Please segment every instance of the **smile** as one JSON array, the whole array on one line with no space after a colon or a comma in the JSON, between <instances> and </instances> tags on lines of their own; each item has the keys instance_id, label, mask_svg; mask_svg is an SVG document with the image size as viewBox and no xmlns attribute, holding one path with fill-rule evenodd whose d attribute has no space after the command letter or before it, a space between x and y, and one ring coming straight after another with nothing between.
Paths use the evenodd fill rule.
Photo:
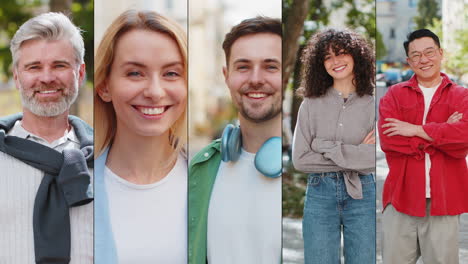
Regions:
<instances>
[{"instance_id":1,"label":"smile","mask_svg":"<svg viewBox=\"0 0 468 264\"><path fill-rule=\"evenodd\" d=\"M135 106L136 109L145 115L159 115L165 112L169 107L161 106L163 107L149 107Z\"/></svg>"},{"instance_id":2,"label":"smile","mask_svg":"<svg viewBox=\"0 0 468 264\"><path fill-rule=\"evenodd\" d=\"M247 93L247 96L250 98L254 98L256 99L263 98L267 97L267 94L265 93L261 93L255 92L257 93Z\"/></svg>"},{"instance_id":3,"label":"smile","mask_svg":"<svg viewBox=\"0 0 468 264\"><path fill-rule=\"evenodd\" d=\"M344 70L347 66L345 65L341 66L338 67L334 68L333 67L333 71L338 72L340 72Z\"/></svg>"},{"instance_id":4,"label":"smile","mask_svg":"<svg viewBox=\"0 0 468 264\"><path fill-rule=\"evenodd\" d=\"M38 93L43 94L48 94L58 92L58 90L46 90L44 91L38 91Z\"/></svg>"},{"instance_id":5,"label":"smile","mask_svg":"<svg viewBox=\"0 0 468 264\"><path fill-rule=\"evenodd\" d=\"M424 67L419 68L424 71L425 70L427 70L431 68L433 66L428 66Z\"/></svg>"}]
</instances>

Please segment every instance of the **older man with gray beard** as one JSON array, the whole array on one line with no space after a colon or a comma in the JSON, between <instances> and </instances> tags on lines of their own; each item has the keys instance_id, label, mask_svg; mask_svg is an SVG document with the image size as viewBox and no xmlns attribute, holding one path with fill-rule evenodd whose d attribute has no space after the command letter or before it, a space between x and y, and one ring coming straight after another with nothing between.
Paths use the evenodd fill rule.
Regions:
<instances>
[{"instance_id":1,"label":"older man with gray beard","mask_svg":"<svg viewBox=\"0 0 468 264\"><path fill-rule=\"evenodd\" d=\"M0 119L0 168L2 172L0 178L0 224L0 263L93 263L93 214L90 170L93 166L93 130L83 121L76 117L69 115L69 108L77 98L79 85L83 82L85 74L84 53L84 45L80 30L62 13L46 13L33 18L23 24L12 39L10 48L13 56L13 76L17 87L20 92L23 108L22 113Z\"/></svg>"}]
</instances>

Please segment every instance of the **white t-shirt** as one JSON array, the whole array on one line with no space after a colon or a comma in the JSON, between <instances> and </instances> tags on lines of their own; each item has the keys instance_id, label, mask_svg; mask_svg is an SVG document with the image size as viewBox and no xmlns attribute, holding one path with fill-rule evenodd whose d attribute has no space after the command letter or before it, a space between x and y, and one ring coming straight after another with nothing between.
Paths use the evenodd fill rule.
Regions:
<instances>
[{"instance_id":1,"label":"white t-shirt","mask_svg":"<svg viewBox=\"0 0 468 264\"><path fill-rule=\"evenodd\" d=\"M427 88L419 84L419 88L420 88L424 96L424 108L423 125L426 124L426 120L429 109L433 96L435 93L440 83L439 84L433 87ZM425 164L426 186L426 198L430 198L431 196L430 191L431 193L430 186L430 172L431 164L430 155L427 153L425 153Z\"/></svg>"},{"instance_id":2,"label":"white t-shirt","mask_svg":"<svg viewBox=\"0 0 468 264\"><path fill-rule=\"evenodd\" d=\"M164 263L187 264L187 160L180 155L174 167L165 178L153 184L141 185L132 183L118 176L106 166L104 172L105 184L108 195L110 221L115 241L119 264L129 264Z\"/></svg>"},{"instance_id":3,"label":"white t-shirt","mask_svg":"<svg viewBox=\"0 0 468 264\"><path fill-rule=\"evenodd\" d=\"M276 264L281 262L281 178L272 179L266 177L256 170L254 163L255 155L242 150L239 160L235 162L221 162L211 196L208 214L208 250L207 254L209 264Z\"/></svg>"}]
</instances>

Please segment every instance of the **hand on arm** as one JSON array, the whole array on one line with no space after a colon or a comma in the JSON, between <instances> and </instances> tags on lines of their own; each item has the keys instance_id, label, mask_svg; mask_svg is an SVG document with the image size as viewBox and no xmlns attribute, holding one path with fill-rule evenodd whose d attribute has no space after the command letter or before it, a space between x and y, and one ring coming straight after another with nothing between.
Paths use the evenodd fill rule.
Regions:
<instances>
[{"instance_id":1,"label":"hand on arm","mask_svg":"<svg viewBox=\"0 0 468 264\"><path fill-rule=\"evenodd\" d=\"M373 129L364 139L362 143L363 144L374 144L376 143L375 136L375 129Z\"/></svg>"},{"instance_id":2,"label":"hand on arm","mask_svg":"<svg viewBox=\"0 0 468 264\"><path fill-rule=\"evenodd\" d=\"M391 132L390 131L385 134L383 132L389 129L385 127L391 127L386 123L386 119L391 118L398 120L401 119L398 107L396 101L398 101L393 93L391 88L381 100L379 106L379 112L378 131L380 135L380 141L382 150L388 155L396 156L405 155L409 155L414 157L417 159L421 159L425 156L423 150L430 142L422 138L415 136L411 137L396 135L389 136L386 134Z\"/></svg>"},{"instance_id":3,"label":"hand on arm","mask_svg":"<svg viewBox=\"0 0 468 264\"><path fill-rule=\"evenodd\" d=\"M429 141L433 141L433 140L424 130L421 125L416 125L396 119L397 118L385 118L386 123L380 127L385 128L389 127L385 131L384 129L383 134L390 137L397 135L403 136L406 137L412 137L416 136Z\"/></svg>"},{"instance_id":4,"label":"hand on arm","mask_svg":"<svg viewBox=\"0 0 468 264\"><path fill-rule=\"evenodd\" d=\"M331 160L337 165L342 168L363 172L371 168L375 167L375 140L374 129L366 135L361 144L357 145L349 144L345 144L340 141L327 140L319 138L315 138L312 144L312 149L316 152L324 153L323 156Z\"/></svg>"},{"instance_id":5,"label":"hand on arm","mask_svg":"<svg viewBox=\"0 0 468 264\"><path fill-rule=\"evenodd\" d=\"M448 118L446 122L440 123L429 123L423 126L423 127L427 134L431 136L434 140L432 144L434 148L454 158L465 158L468 153L468 120L464 119L466 112L466 105L465 108L465 113L459 112L458 111L454 113Z\"/></svg>"},{"instance_id":6,"label":"hand on arm","mask_svg":"<svg viewBox=\"0 0 468 264\"><path fill-rule=\"evenodd\" d=\"M451 124L455 123L459 121L463 118L463 113L460 113L457 111L455 112L450 116L446 122L446 123Z\"/></svg>"},{"instance_id":7,"label":"hand on arm","mask_svg":"<svg viewBox=\"0 0 468 264\"><path fill-rule=\"evenodd\" d=\"M314 121L309 119L309 111L307 107L307 102L304 101L301 105L299 111L295 131L294 130L292 153L292 159L294 167L298 170L307 173L316 171L318 168L330 166L336 166L334 162L329 159L325 158L322 154L314 151L311 146L315 135L313 135L311 127Z\"/></svg>"}]
</instances>

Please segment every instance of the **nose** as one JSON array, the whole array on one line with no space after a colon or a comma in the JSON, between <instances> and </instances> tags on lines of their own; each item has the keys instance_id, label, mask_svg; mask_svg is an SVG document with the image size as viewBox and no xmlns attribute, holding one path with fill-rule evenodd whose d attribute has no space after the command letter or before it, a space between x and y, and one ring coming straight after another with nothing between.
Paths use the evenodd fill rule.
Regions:
<instances>
[{"instance_id":1,"label":"nose","mask_svg":"<svg viewBox=\"0 0 468 264\"><path fill-rule=\"evenodd\" d=\"M339 59L338 56L332 56L332 62L334 65L339 63Z\"/></svg>"},{"instance_id":2,"label":"nose","mask_svg":"<svg viewBox=\"0 0 468 264\"><path fill-rule=\"evenodd\" d=\"M163 85L159 77L156 77L152 78L145 88L143 92L143 94L144 96L153 100L158 100L162 98L165 94L165 89L164 91Z\"/></svg>"},{"instance_id":3,"label":"nose","mask_svg":"<svg viewBox=\"0 0 468 264\"><path fill-rule=\"evenodd\" d=\"M254 67L252 71L251 72L249 81L250 85L254 87L263 85L265 81L264 77L264 73L260 67Z\"/></svg>"},{"instance_id":4,"label":"nose","mask_svg":"<svg viewBox=\"0 0 468 264\"><path fill-rule=\"evenodd\" d=\"M52 70L51 68L45 67L39 77L39 81L42 83L47 84L49 84L55 81L57 77L56 76Z\"/></svg>"},{"instance_id":5,"label":"nose","mask_svg":"<svg viewBox=\"0 0 468 264\"><path fill-rule=\"evenodd\" d=\"M428 62L429 60L429 58L425 56L423 52L421 55L421 57L419 63L422 63L423 64Z\"/></svg>"}]
</instances>

